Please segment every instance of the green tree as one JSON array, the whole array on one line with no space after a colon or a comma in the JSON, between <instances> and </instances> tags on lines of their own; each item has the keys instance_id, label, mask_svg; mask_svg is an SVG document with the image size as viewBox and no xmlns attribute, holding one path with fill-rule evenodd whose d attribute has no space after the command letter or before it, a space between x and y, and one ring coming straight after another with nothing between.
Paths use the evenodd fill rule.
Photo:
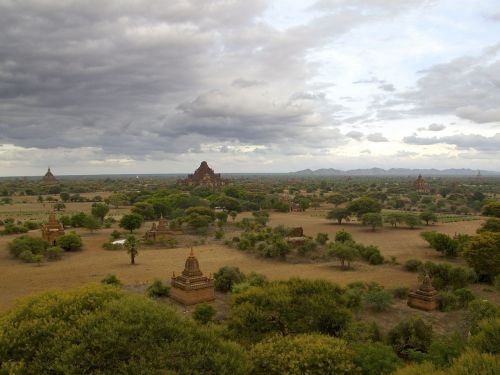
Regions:
<instances>
[{"instance_id":1,"label":"green tree","mask_svg":"<svg viewBox=\"0 0 500 375\"><path fill-rule=\"evenodd\" d=\"M136 229L140 228L142 225L144 220L142 216L138 214L125 214L121 219L119 223L119 226L124 229L131 231L129 232L131 233Z\"/></svg>"},{"instance_id":2,"label":"green tree","mask_svg":"<svg viewBox=\"0 0 500 375\"><path fill-rule=\"evenodd\" d=\"M465 247L462 253L467 262L477 273L481 277L486 278L491 280L496 275L500 274L500 233L488 232L483 232L479 236L473 237Z\"/></svg>"},{"instance_id":3,"label":"green tree","mask_svg":"<svg viewBox=\"0 0 500 375\"><path fill-rule=\"evenodd\" d=\"M71 195L67 192L61 192L60 195L60 197L63 202L67 202L69 200L70 196Z\"/></svg>"},{"instance_id":4,"label":"green tree","mask_svg":"<svg viewBox=\"0 0 500 375\"><path fill-rule=\"evenodd\" d=\"M354 362L362 371L362 375L387 375L393 373L396 369L402 365L402 362L394 352L391 347L379 342L367 342L365 343L358 343L352 346L355 352Z\"/></svg>"},{"instance_id":5,"label":"green tree","mask_svg":"<svg viewBox=\"0 0 500 375\"><path fill-rule=\"evenodd\" d=\"M353 246L349 243L331 243L328 251L328 255L332 256L340 261L342 269L349 269L352 262L360 257L359 252L357 248Z\"/></svg>"},{"instance_id":6,"label":"green tree","mask_svg":"<svg viewBox=\"0 0 500 375\"><path fill-rule=\"evenodd\" d=\"M245 278L244 274L240 271L238 267L222 266L214 275L215 282L214 280L216 290L222 292L229 292L234 284L240 283Z\"/></svg>"},{"instance_id":7,"label":"green tree","mask_svg":"<svg viewBox=\"0 0 500 375\"><path fill-rule=\"evenodd\" d=\"M317 334L303 334L295 336L275 336L257 344L250 350L250 356L254 366L253 370L250 374L261 375L276 375L287 374L291 375L314 374L341 374L345 375L358 374L356 366L354 363L354 353L344 340Z\"/></svg>"},{"instance_id":8,"label":"green tree","mask_svg":"<svg viewBox=\"0 0 500 375\"><path fill-rule=\"evenodd\" d=\"M138 252L140 244L136 237L132 235L128 235L126 239L124 246L127 250L127 254L128 253L130 257L131 263L133 266L135 263L135 259L138 255Z\"/></svg>"},{"instance_id":9,"label":"green tree","mask_svg":"<svg viewBox=\"0 0 500 375\"><path fill-rule=\"evenodd\" d=\"M121 193L114 193L109 196L109 197L105 199L105 202L111 204L114 208L118 208L120 206L124 206L130 204L129 199L125 194Z\"/></svg>"},{"instance_id":10,"label":"green tree","mask_svg":"<svg viewBox=\"0 0 500 375\"><path fill-rule=\"evenodd\" d=\"M91 208L91 212L92 216L97 218L99 219L101 224L104 222L104 218L109 211L109 207L107 204L101 203L94 203Z\"/></svg>"},{"instance_id":11,"label":"green tree","mask_svg":"<svg viewBox=\"0 0 500 375\"><path fill-rule=\"evenodd\" d=\"M66 205L65 204L61 202L58 202L53 204L53 208L58 211L64 210L66 207Z\"/></svg>"},{"instance_id":12,"label":"green tree","mask_svg":"<svg viewBox=\"0 0 500 375\"><path fill-rule=\"evenodd\" d=\"M201 326L180 317L177 312L142 296L133 295L113 286L103 285L90 285L68 291L50 291L25 300L0 318L0 373L40 374L87 374L91 373L108 374L198 374L202 373L228 375L249 374L249 363L242 349L235 344L225 341L218 332L210 327Z\"/></svg>"},{"instance_id":13,"label":"green tree","mask_svg":"<svg viewBox=\"0 0 500 375\"><path fill-rule=\"evenodd\" d=\"M56 240L56 245L65 250L66 251L73 251L80 250L82 246L82 241L80 236L75 233L70 233L59 237Z\"/></svg>"},{"instance_id":14,"label":"green tree","mask_svg":"<svg viewBox=\"0 0 500 375\"><path fill-rule=\"evenodd\" d=\"M321 245L325 245L329 238L327 233L318 233L316 237L316 242Z\"/></svg>"},{"instance_id":15,"label":"green tree","mask_svg":"<svg viewBox=\"0 0 500 375\"><path fill-rule=\"evenodd\" d=\"M367 226L371 226L372 227L372 231L376 231L375 230L378 225L379 227L383 225L383 219L381 214L379 213L374 213L368 212L370 213L366 213L361 216L362 224Z\"/></svg>"},{"instance_id":16,"label":"green tree","mask_svg":"<svg viewBox=\"0 0 500 375\"><path fill-rule=\"evenodd\" d=\"M404 218L406 224L412 229L421 224L421 222L420 217L412 214L406 214Z\"/></svg>"},{"instance_id":17,"label":"green tree","mask_svg":"<svg viewBox=\"0 0 500 375\"><path fill-rule=\"evenodd\" d=\"M202 303L196 305L194 310L192 314L193 319L199 323L204 324L206 324L213 320L211 319L215 316L216 312L215 308L211 305L206 303Z\"/></svg>"},{"instance_id":18,"label":"green tree","mask_svg":"<svg viewBox=\"0 0 500 375\"><path fill-rule=\"evenodd\" d=\"M387 338L389 343L399 356L408 357L408 350L412 350L424 353L427 352L432 341L432 326L427 324L420 318L409 318L409 319L402 321L390 330Z\"/></svg>"},{"instance_id":19,"label":"green tree","mask_svg":"<svg viewBox=\"0 0 500 375\"><path fill-rule=\"evenodd\" d=\"M348 201L349 200L348 197L340 193L334 193L327 197L327 202L330 203L334 204L335 206L336 207L341 204Z\"/></svg>"},{"instance_id":20,"label":"green tree","mask_svg":"<svg viewBox=\"0 0 500 375\"><path fill-rule=\"evenodd\" d=\"M429 225L429 222L436 223L438 219L436 214L431 211L423 211L419 216L422 221L425 221L426 225Z\"/></svg>"},{"instance_id":21,"label":"green tree","mask_svg":"<svg viewBox=\"0 0 500 375\"><path fill-rule=\"evenodd\" d=\"M349 217L349 210L346 208L336 208L330 211L329 211L327 215L327 219L333 220L337 220L338 224L342 224L342 220L347 220Z\"/></svg>"},{"instance_id":22,"label":"green tree","mask_svg":"<svg viewBox=\"0 0 500 375\"><path fill-rule=\"evenodd\" d=\"M483 206L483 215L487 216L491 216L495 217L500 218L500 201L493 201Z\"/></svg>"},{"instance_id":23,"label":"green tree","mask_svg":"<svg viewBox=\"0 0 500 375\"><path fill-rule=\"evenodd\" d=\"M141 215L146 220L153 220L157 218L156 215L155 210L152 204L145 202L138 202L134 204L134 207L132 207L131 212L134 213Z\"/></svg>"},{"instance_id":24,"label":"green tree","mask_svg":"<svg viewBox=\"0 0 500 375\"><path fill-rule=\"evenodd\" d=\"M353 242L353 238L351 234L343 229L335 233L335 242L343 243L348 242L348 241Z\"/></svg>"},{"instance_id":25,"label":"green tree","mask_svg":"<svg viewBox=\"0 0 500 375\"><path fill-rule=\"evenodd\" d=\"M93 216L86 216L84 223L84 227L90 231L91 232L92 232L100 228L101 227L99 222L97 218Z\"/></svg>"},{"instance_id":26,"label":"green tree","mask_svg":"<svg viewBox=\"0 0 500 375\"><path fill-rule=\"evenodd\" d=\"M477 231L477 233L488 232L500 232L500 218L490 218L483 222L481 226Z\"/></svg>"},{"instance_id":27,"label":"green tree","mask_svg":"<svg viewBox=\"0 0 500 375\"><path fill-rule=\"evenodd\" d=\"M361 197L350 202L347 207L349 212L356 214L360 218L367 213L378 213L382 210L382 205L377 201L371 198L365 197Z\"/></svg>"},{"instance_id":28,"label":"green tree","mask_svg":"<svg viewBox=\"0 0 500 375\"><path fill-rule=\"evenodd\" d=\"M368 307L373 310L377 312L387 311L393 303L393 299L392 294L388 292L381 288L373 288L368 290L364 296L363 295L363 300Z\"/></svg>"}]
</instances>

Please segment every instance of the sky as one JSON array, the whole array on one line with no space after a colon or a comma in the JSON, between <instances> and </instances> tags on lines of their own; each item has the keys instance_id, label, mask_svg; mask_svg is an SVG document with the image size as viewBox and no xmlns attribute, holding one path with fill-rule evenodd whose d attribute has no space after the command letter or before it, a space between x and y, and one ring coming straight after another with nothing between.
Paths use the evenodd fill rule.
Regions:
<instances>
[{"instance_id":1,"label":"sky","mask_svg":"<svg viewBox=\"0 0 500 375\"><path fill-rule=\"evenodd\" d=\"M190 173L205 159L216 172L286 172L304 169L334 168L343 170L361 168L468 168L500 171L500 0L225 0L0 0L0 176L42 175L50 164L55 174L164 173Z\"/></svg>"}]
</instances>

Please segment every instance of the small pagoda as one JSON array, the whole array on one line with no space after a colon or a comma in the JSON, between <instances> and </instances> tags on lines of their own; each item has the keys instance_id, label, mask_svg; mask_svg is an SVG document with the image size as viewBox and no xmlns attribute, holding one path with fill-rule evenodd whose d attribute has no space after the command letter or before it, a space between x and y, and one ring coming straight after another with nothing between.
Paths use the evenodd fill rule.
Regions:
<instances>
[{"instance_id":1,"label":"small pagoda","mask_svg":"<svg viewBox=\"0 0 500 375\"><path fill-rule=\"evenodd\" d=\"M430 277L426 274L423 279L422 283L418 290L409 293L407 302L408 306L426 311L430 311L438 309L439 305L438 297L438 293L432 285Z\"/></svg>"},{"instance_id":2,"label":"small pagoda","mask_svg":"<svg viewBox=\"0 0 500 375\"><path fill-rule=\"evenodd\" d=\"M177 183L178 185L191 186L207 186L213 188L218 188L228 184L228 180L222 179L220 174L215 174L213 170L208 165L206 161L202 161L198 169L193 174L189 174L187 178L178 180Z\"/></svg>"},{"instance_id":3,"label":"small pagoda","mask_svg":"<svg viewBox=\"0 0 500 375\"><path fill-rule=\"evenodd\" d=\"M422 193L429 193L430 190L428 185L426 181L423 178L421 174L419 174L417 179L415 182L415 188L417 192Z\"/></svg>"},{"instance_id":4,"label":"small pagoda","mask_svg":"<svg viewBox=\"0 0 500 375\"><path fill-rule=\"evenodd\" d=\"M65 233L63 226L57 221L55 212L52 211L49 215L49 219L47 223L41 228L42 234L42 238L48 242L52 245L55 245L57 238L64 235Z\"/></svg>"},{"instance_id":5,"label":"small pagoda","mask_svg":"<svg viewBox=\"0 0 500 375\"><path fill-rule=\"evenodd\" d=\"M210 277L203 276L197 259L193 253L192 247L190 254L185 263L185 268L181 275L177 276L176 277L174 272L171 281L170 297L174 300L184 305L193 305L198 303L211 301L215 299L214 279L210 276Z\"/></svg>"},{"instance_id":6,"label":"small pagoda","mask_svg":"<svg viewBox=\"0 0 500 375\"><path fill-rule=\"evenodd\" d=\"M155 222L152 223L151 229L146 232L144 238L147 240L157 241L158 240L168 240L173 239L175 234L179 234L179 231L169 229L166 224L165 218L161 215L157 226Z\"/></svg>"},{"instance_id":7,"label":"small pagoda","mask_svg":"<svg viewBox=\"0 0 500 375\"><path fill-rule=\"evenodd\" d=\"M51 171L50 167L48 167L48 169L45 175L43 176L42 181L44 183L57 183L57 180Z\"/></svg>"}]
</instances>

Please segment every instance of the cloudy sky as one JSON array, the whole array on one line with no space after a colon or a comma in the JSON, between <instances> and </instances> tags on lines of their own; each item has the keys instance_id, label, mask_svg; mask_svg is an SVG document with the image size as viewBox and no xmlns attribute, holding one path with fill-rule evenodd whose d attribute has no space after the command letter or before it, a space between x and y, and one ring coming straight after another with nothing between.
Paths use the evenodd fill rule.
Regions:
<instances>
[{"instance_id":1,"label":"cloudy sky","mask_svg":"<svg viewBox=\"0 0 500 375\"><path fill-rule=\"evenodd\" d=\"M0 0L0 175L40 175L49 164L56 174L143 173L192 172L204 159L219 172L284 172L308 168L332 168L345 169L379 167L500 169L500 1L494 0L287 0Z\"/></svg>"}]
</instances>

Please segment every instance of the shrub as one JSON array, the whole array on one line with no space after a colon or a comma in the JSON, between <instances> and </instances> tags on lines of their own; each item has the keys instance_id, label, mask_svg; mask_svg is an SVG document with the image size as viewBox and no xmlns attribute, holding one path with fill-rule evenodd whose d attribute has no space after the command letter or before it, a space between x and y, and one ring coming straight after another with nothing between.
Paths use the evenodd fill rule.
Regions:
<instances>
[{"instance_id":1,"label":"shrub","mask_svg":"<svg viewBox=\"0 0 500 375\"><path fill-rule=\"evenodd\" d=\"M479 276L490 280L496 275L500 274L500 233L490 232L485 232L476 237L472 238L463 251L463 256L469 265L477 272Z\"/></svg>"},{"instance_id":2,"label":"shrub","mask_svg":"<svg viewBox=\"0 0 500 375\"><path fill-rule=\"evenodd\" d=\"M318 233L316 237L316 242L321 245L323 245L328 241L329 237L327 233Z\"/></svg>"},{"instance_id":3,"label":"shrub","mask_svg":"<svg viewBox=\"0 0 500 375\"><path fill-rule=\"evenodd\" d=\"M216 313L216 312L215 308L211 305L206 303L202 303L196 305L194 310L192 314L193 319L199 323L204 324L206 324L212 320Z\"/></svg>"},{"instance_id":4,"label":"shrub","mask_svg":"<svg viewBox=\"0 0 500 375\"><path fill-rule=\"evenodd\" d=\"M111 242L106 242L102 244L103 249L108 250L121 250L125 247L121 244L117 243L118 244L114 244Z\"/></svg>"},{"instance_id":5,"label":"shrub","mask_svg":"<svg viewBox=\"0 0 500 375\"><path fill-rule=\"evenodd\" d=\"M370 256L368 260L369 264L374 265L379 265L384 263L384 257L378 252L379 253L374 253Z\"/></svg>"},{"instance_id":6,"label":"shrub","mask_svg":"<svg viewBox=\"0 0 500 375\"><path fill-rule=\"evenodd\" d=\"M466 345L466 341L463 335L456 333L455 334L444 336L440 336L434 339L431 344L428 351L427 359L437 366L441 368L445 368L449 367L453 360L459 356L464 350Z\"/></svg>"},{"instance_id":7,"label":"shrub","mask_svg":"<svg viewBox=\"0 0 500 375\"><path fill-rule=\"evenodd\" d=\"M343 229L335 233L335 242L339 242L342 243L349 241L353 241L351 240L353 239L351 234Z\"/></svg>"},{"instance_id":8,"label":"shrub","mask_svg":"<svg viewBox=\"0 0 500 375\"><path fill-rule=\"evenodd\" d=\"M159 279L155 279L152 284L147 287L146 292L147 295L152 298L165 297L169 296L170 287L165 284Z\"/></svg>"},{"instance_id":9,"label":"shrub","mask_svg":"<svg viewBox=\"0 0 500 375\"><path fill-rule=\"evenodd\" d=\"M460 304L458 296L453 292L451 291L442 291L438 294L438 298L441 312L442 311L447 312L459 309L461 307Z\"/></svg>"},{"instance_id":10,"label":"shrub","mask_svg":"<svg viewBox=\"0 0 500 375\"><path fill-rule=\"evenodd\" d=\"M470 302L468 306L466 317L467 328L472 335L476 334L479 330L479 325L481 321L493 319L500 318L500 307L486 300L477 299Z\"/></svg>"},{"instance_id":11,"label":"shrub","mask_svg":"<svg viewBox=\"0 0 500 375\"><path fill-rule=\"evenodd\" d=\"M354 321L342 332L342 337L349 342L353 343L372 342L381 341L381 334L379 328L375 322L368 323L361 321Z\"/></svg>"},{"instance_id":12,"label":"shrub","mask_svg":"<svg viewBox=\"0 0 500 375\"><path fill-rule=\"evenodd\" d=\"M499 291L500 291L500 275L497 275L493 280L493 284L496 290Z\"/></svg>"},{"instance_id":13,"label":"shrub","mask_svg":"<svg viewBox=\"0 0 500 375\"><path fill-rule=\"evenodd\" d=\"M114 230L114 231L110 233L111 238L113 241L119 239L121 236L121 232L120 232L116 230Z\"/></svg>"},{"instance_id":14,"label":"shrub","mask_svg":"<svg viewBox=\"0 0 500 375\"><path fill-rule=\"evenodd\" d=\"M389 309L393 302L393 298L391 294L383 289L379 289L373 288L375 289L368 290L364 296L363 295L363 300L366 305L371 309L378 312L385 311Z\"/></svg>"},{"instance_id":15,"label":"shrub","mask_svg":"<svg viewBox=\"0 0 500 375\"><path fill-rule=\"evenodd\" d=\"M354 363L360 368L363 375L386 375L390 374L403 364L402 362L394 352L391 347L379 342L374 343L360 343L353 345L355 353Z\"/></svg>"},{"instance_id":16,"label":"shrub","mask_svg":"<svg viewBox=\"0 0 500 375\"><path fill-rule=\"evenodd\" d=\"M404 268L406 271L413 272L418 272L422 268L423 264L420 260L414 259L410 259L405 262Z\"/></svg>"},{"instance_id":17,"label":"shrub","mask_svg":"<svg viewBox=\"0 0 500 375\"><path fill-rule=\"evenodd\" d=\"M48 248L45 253L46 258L50 261L59 260L63 251L61 247L57 246L53 246Z\"/></svg>"},{"instance_id":18,"label":"shrub","mask_svg":"<svg viewBox=\"0 0 500 375\"><path fill-rule=\"evenodd\" d=\"M432 326L427 324L420 318L409 318L409 319L402 321L390 330L388 334L388 342L399 356L406 357L409 349L425 353L427 352L432 340Z\"/></svg>"},{"instance_id":19,"label":"shrub","mask_svg":"<svg viewBox=\"0 0 500 375\"><path fill-rule=\"evenodd\" d=\"M104 284L108 285L121 286L122 284L120 280L113 274L109 274L101 280L101 283Z\"/></svg>"},{"instance_id":20,"label":"shrub","mask_svg":"<svg viewBox=\"0 0 500 375\"><path fill-rule=\"evenodd\" d=\"M40 238L32 237L28 235L24 235L15 239L8 244L8 248L11 255L18 258L21 253L27 250L34 254L44 254L46 250L49 246L48 242Z\"/></svg>"},{"instance_id":21,"label":"shrub","mask_svg":"<svg viewBox=\"0 0 500 375\"><path fill-rule=\"evenodd\" d=\"M218 239L219 240L223 238L224 236L224 232L221 228L221 230L217 230L215 233L215 239Z\"/></svg>"},{"instance_id":22,"label":"shrub","mask_svg":"<svg viewBox=\"0 0 500 375\"><path fill-rule=\"evenodd\" d=\"M400 299L406 299L409 293L410 289L407 287L406 287L403 286L392 289L391 291L394 297Z\"/></svg>"},{"instance_id":23,"label":"shrub","mask_svg":"<svg viewBox=\"0 0 500 375\"><path fill-rule=\"evenodd\" d=\"M356 366L354 363L354 352L350 349L345 341L337 338L316 334L304 334L295 336L275 336L257 344L250 350L250 355L254 368L252 374L259 375L276 375L287 374L292 375L313 374L342 374L347 375L356 373Z\"/></svg>"},{"instance_id":24,"label":"shrub","mask_svg":"<svg viewBox=\"0 0 500 375\"><path fill-rule=\"evenodd\" d=\"M25 262L30 263L34 261L34 254L29 250L23 250L18 256L18 258Z\"/></svg>"},{"instance_id":25,"label":"shrub","mask_svg":"<svg viewBox=\"0 0 500 375\"><path fill-rule=\"evenodd\" d=\"M214 275L215 283L215 288L216 290L224 293L229 292L234 284L241 282L244 278L244 274L240 272L238 267L224 266L219 269Z\"/></svg>"},{"instance_id":26,"label":"shrub","mask_svg":"<svg viewBox=\"0 0 500 375\"><path fill-rule=\"evenodd\" d=\"M56 241L56 245L60 247L64 250L67 251L71 251L80 250L82 246L82 241L80 236L75 233L71 233L58 237Z\"/></svg>"},{"instance_id":27,"label":"shrub","mask_svg":"<svg viewBox=\"0 0 500 375\"><path fill-rule=\"evenodd\" d=\"M481 352L489 353L498 355L500 352L500 318L495 318L497 319L486 320L480 323L479 327L479 331L476 335L472 337L470 343L471 347Z\"/></svg>"},{"instance_id":28,"label":"shrub","mask_svg":"<svg viewBox=\"0 0 500 375\"><path fill-rule=\"evenodd\" d=\"M308 238L304 241L304 242L297 250L298 254L301 256L305 256L309 253L317 249L317 243L312 240Z\"/></svg>"}]
</instances>

